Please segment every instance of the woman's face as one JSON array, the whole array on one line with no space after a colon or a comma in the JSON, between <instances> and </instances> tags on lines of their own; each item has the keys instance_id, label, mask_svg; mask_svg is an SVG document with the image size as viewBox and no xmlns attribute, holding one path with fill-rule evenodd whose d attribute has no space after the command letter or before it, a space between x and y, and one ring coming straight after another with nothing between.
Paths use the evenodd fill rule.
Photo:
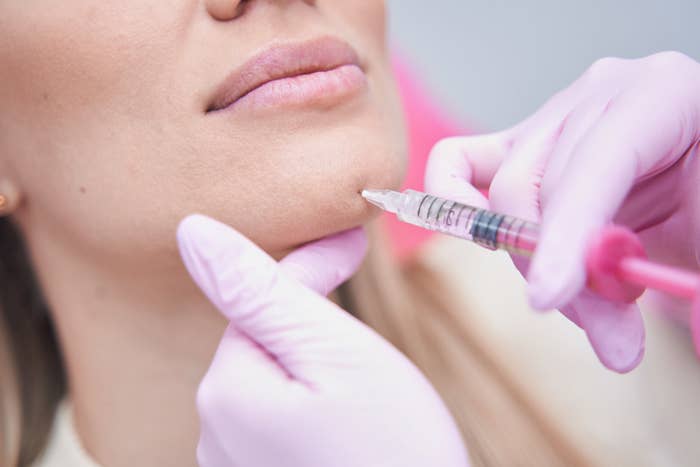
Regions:
<instances>
[{"instance_id":1,"label":"woman's face","mask_svg":"<svg viewBox=\"0 0 700 467\"><path fill-rule=\"evenodd\" d=\"M18 186L24 199L17 216L28 237L46 236L84 254L109 256L110 261L154 260L153 255L174 255L174 231L181 217L197 211L231 224L274 255L280 255L294 246L365 222L371 213L359 195L361 188L397 187L404 170L403 134L385 46L385 12L382 0L249 0L123 0L117 3L92 0L2 1L0 12L0 172ZM307 75L266 84L270 79L299 74Z\"/></svg>"}]
</instances>

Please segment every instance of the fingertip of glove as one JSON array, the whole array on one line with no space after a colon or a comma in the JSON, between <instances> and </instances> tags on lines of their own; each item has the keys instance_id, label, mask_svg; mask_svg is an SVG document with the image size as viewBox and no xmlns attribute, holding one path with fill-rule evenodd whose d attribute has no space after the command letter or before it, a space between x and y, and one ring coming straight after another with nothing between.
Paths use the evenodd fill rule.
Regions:
<instances>
[{"instance_id":1,"label":"fingertip of glove","mask_svg":"<svg viewBox=\"0 0 700 467\"><path fill-rule=\"evenodd\" d=\"M208 261L219 257L225 252L230 255L232 250L236 251L245 250L244 245L250 243L247 239L234 229L227 225L202 214L193 214L184 218L180 223L177 230L177 238L181 249L189 251Z\"/></svg>"},{"instance_id":2,"label":"fingertip of glove","mask_svg":"<svg viewBox=\"0 0 700 467\"><path fill-rule=\"evenodd\" d=\"M243 236L227 225L201 214L194 214L188 216L181 221L177 230L177 239L181 255L186 266L191 275L200 286L208 289L207 284L220 275L224 274L223 268L230 273L235 268L244 266L256 259L247 257L256 256L252 252L246 255L246 251L254 250L246 247L247 241Z\"/></svg>"},{"instance_id":3,"label":"fingertip of glove","mask_svg":"<svg viewBox=\"0 0 700 467\"><path fill-rule=\"evenodd\" d=\"M628 304L606 300L586 289L569 305L578 315L581 327L585 330L589 341L601 363L607 368L618 373L626 373L631 371L639 365L643 358L645 350L645 328L639 307L635 304Z\"/></svg>"},{"instance_id":4,"label":"fingertip of glove","mask_svg":"<svg viewBox=\"0 0 700 467\"><path fill-rule=\"evenodd\" d=\"M200 228L200 225L207 219L202 215L196 214L188 216L182 220L179 224L176 232L176 236L181 256L187 268L191 275L195 275L199 268L196 258L197 253L196 248L197 241L194 237Z\"/></svg>"},{"instance_id":5,"label":"fingertip of glove","mask_svg":"<svg viewBox=\"0 0 700 467\"><path fill-rule=\"evenodd\" d=\"M601 363L607 368L615 372L623 374L634 370L641 362L644 356L645 350L645 333L643 323L640 318L639 322L632 327L622 328L617 329L613 328L601 333L599 329L598 335L592 335L589 329L587 331L590 340ZM584 324L590 325L590 320Z\"/></svg>"},{"instance_id":6,"label":"fingertip of glove","mask_svg":"<svg viewBox=\"0 0 700 467\"><path fill-rule=\"evenodd\" d=\"M179 223L176 234L178 242L181 248L189 251L190 247L197 245L200 241L204 239L213 220L201 214L193 214L187 216Z\"/></svg>"},{"instance_id":7,"label":"fingertip of glove","mask_svg":"<svg viewBox=\"0 0 700 467\"><path fill-rule=\"evenodd\" d=\"M561 308L571 301L582 289L585 283L585 273L573 264L565 264L552 262L548 265L540 259L539 261L533 261L530 270L527 275L528 285L527 290L530 306L536 310L541 311Z\"/></svg>"},{"instance_id":8,"label":"fingertip of glove","mask_svg":"<svg viewBox=\"0 0 700 467\"><path fill-rule=\"evenodd\" d=\"M640 345L632 347L628 349L620 349L617 351L608 353L604 356L599 356L602 363L609 369L617 373L624 374L630 372L639 366L645 354L645 346L643 342Z\"/></svg>"}]
</instances>

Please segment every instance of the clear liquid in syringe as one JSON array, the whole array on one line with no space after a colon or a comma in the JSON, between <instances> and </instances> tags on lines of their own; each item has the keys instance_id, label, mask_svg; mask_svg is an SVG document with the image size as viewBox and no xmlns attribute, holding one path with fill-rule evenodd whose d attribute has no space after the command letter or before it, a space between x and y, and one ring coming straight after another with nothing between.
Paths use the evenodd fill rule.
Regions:
<instances>
[{"instance_id":1,"label":"clear liquid in syringe","mask_svg":"<svg viewBox=\"0 0 700 467\"><path fill-rule=\"evenodd\" d=\"M492 250L501 249L518 255L529 256L534 251L539 233L537 225L514 217L500 214L408 189L402 193L388 190L364 191L363 196L374 204L388 211L395 213L400 220L431 230L472 241Z\"/></svg>"}]
</instances>

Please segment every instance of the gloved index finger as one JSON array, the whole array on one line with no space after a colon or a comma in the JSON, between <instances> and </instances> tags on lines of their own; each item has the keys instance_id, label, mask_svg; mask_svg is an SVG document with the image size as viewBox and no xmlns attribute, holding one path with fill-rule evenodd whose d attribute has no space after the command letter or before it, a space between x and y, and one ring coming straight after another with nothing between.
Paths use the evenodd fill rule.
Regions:
<instances>
[{"instance_id":1,"label":"gloved index finger","mask_svg":"<svg viewBox=\"0 0 700 467\"><path fill-rule=\"evenodd\" d=\"M637 94L627 94L615 100L608 110L583 138L574 150L566 167L553 188L548 187L549 199L543 201L544 207L540 238L529 274L529 292L532 305L539 309L558 308L571 300L585 285L585 257L591 237L611 221L621 206L637 179L655 171L663 169L683 146L685 139L690 144L693 134L673 117L673 106L662 96L640 98Z\"/></svg>"}]
</instances>

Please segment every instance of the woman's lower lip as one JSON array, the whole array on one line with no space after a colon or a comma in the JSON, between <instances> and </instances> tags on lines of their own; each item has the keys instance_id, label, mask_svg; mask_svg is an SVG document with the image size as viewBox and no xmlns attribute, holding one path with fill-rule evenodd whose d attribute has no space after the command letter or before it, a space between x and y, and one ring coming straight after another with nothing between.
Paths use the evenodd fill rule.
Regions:
<instances>
[{"instance_id":1,"label":"woman's lower lip","mask_svg":"<svg viewBox=\"0 0 700 467\"><path fill-rule=\"evenodd\" d=\"M344 65L337 68L325 71L320 71L271 81L260 86L239 99L228 107L221 110L248 109L258 109L314 105L327 106L336 104L351 97L359 92L367 86L367 77L363 70L357 65Z\"/></svg>"}]
</instances>

